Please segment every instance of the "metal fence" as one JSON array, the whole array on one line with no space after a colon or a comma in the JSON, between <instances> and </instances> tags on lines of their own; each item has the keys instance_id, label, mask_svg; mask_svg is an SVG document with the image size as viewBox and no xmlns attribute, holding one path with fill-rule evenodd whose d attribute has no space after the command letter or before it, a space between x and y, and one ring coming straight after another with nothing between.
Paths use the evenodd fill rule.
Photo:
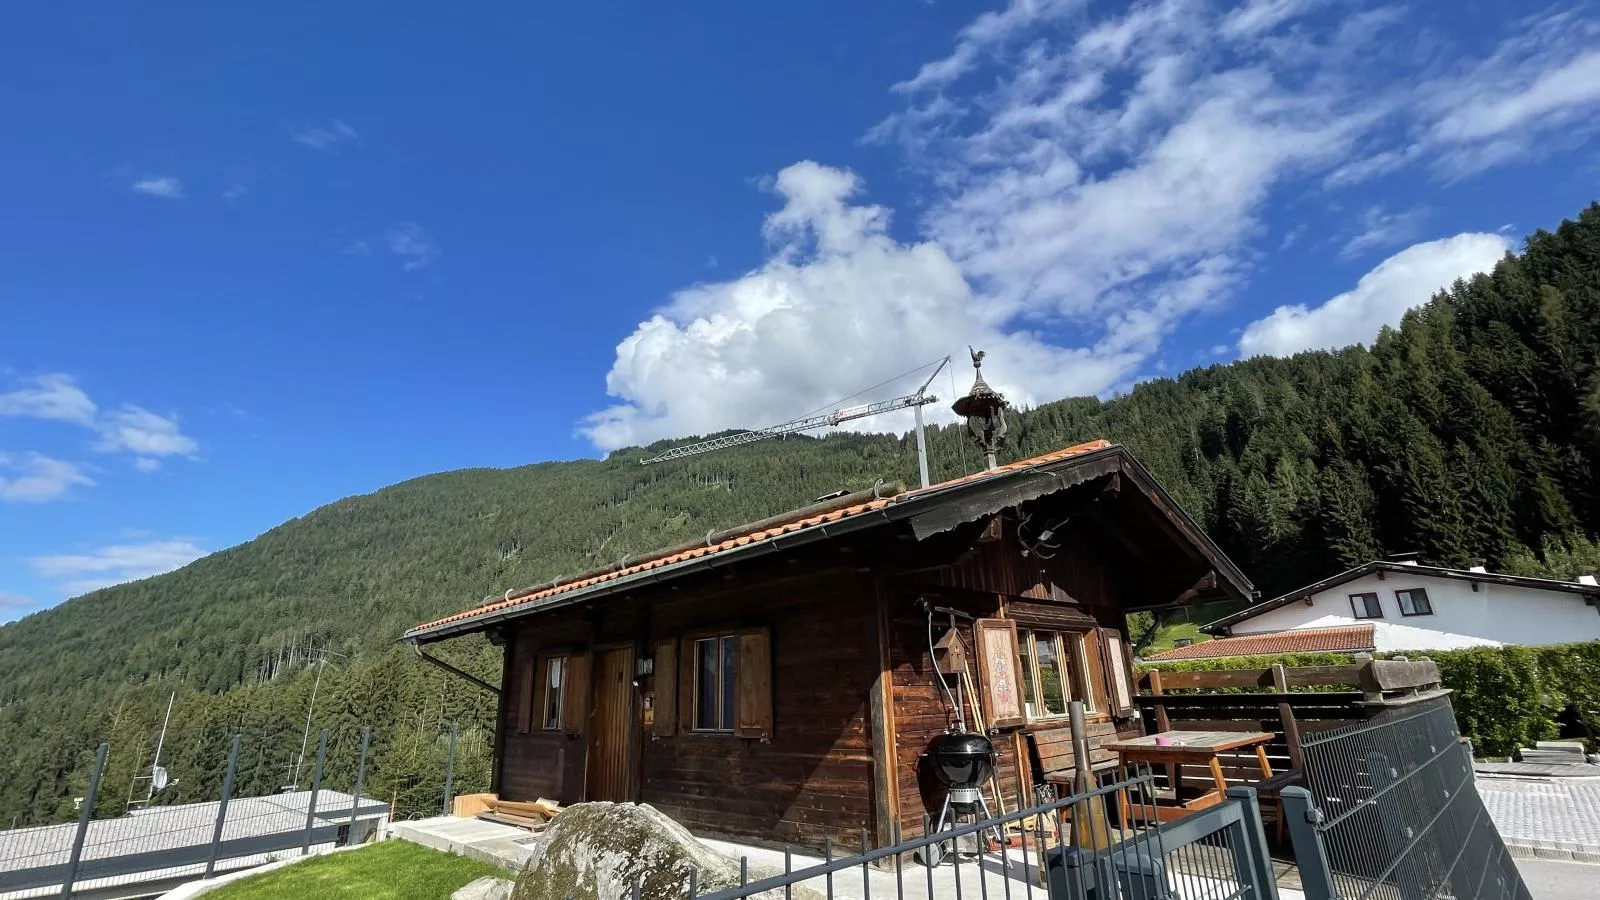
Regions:
<instances>
[{"instance_id":1,"label":"metal fence","mask_svg":"<svg viewBox=\"0 0 1600 900\"><path fill-rule=\"evenodd\" d=\"M0 831L0 899L122 893L134 884L152 891L182 882L364 840L393 816L413 818L449 813L456 794L487 790L493 741L483 730L446 726L424 730L397 729L379 741L368 728L250 738L238 733L195 747L179 747L156 779L139 776L126 795L110 744L100 744L85 775L75 821ZM139 747L126 752L148 761ZM166 780L166 766L173 766L171 781Z\"/></svg>"},{"instance_id":2,"label":"metal fence","mask_svg":"<svg viewBox=\"0 0 1600 900\"><path fill-rule=\"evenodd\" d=\"M1532 900L1475 787L1470 745L1460 738L1449 701L1442 698L1387 720L1305 736L1302 740L1306 785L1283 790L1284 811L1307 900L1427 900L1448 897L1458 900Z\"/></svg>"},{"instance_id":3,"label":"metal fence","mask_svg":"<svg viewBox=\"0 0 1600 900\"><path fill-rule=\"evenodd\" d=\"M916 900L951 897L955 900L1238 900L1276 900L1277 894L1253 788L1234 788L1218 804L1171 822L1160 822L1154 800L1154 778L1143 765L1096 789L870 850L864 832L859 849L850 855L835 857L831 843L821 860L782 853L782 870L753 876L750 858L741 858L736 881L729 885L727 874L691 870L680 887L686 900L792 899L813 890L829 898ZM633 882L632 894L640 897L639 882Z\"/></svg>"}]
</instances>

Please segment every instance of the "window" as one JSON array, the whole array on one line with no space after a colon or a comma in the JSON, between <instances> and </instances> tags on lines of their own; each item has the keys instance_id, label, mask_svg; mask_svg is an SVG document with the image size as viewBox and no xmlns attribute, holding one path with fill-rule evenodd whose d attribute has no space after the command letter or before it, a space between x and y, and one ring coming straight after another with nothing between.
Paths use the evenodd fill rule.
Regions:
<instances>
[{"instance_id":1,"label":"window","mask_svg":"<svg viewBox=\"0 0 1600 900\"><path fill-rule=\"evenodd\" d=\"M730 634L694 640L694 692L693 727L699 731L733 731L735 704L735 665L738 644L736 636Z\"/></svg>"},{"instance_id":2,"label":"window","mask_svg":"<svg viewBox=\"0 0 1600 900\"><path fill-rule=\"evenodd\" d=\"M565 691L563 689L567 661L566 657L551 657L546 660L543 718L543 729L548 730L558 730L562 728L562 718Z\"/></svg>"},{"instance_id":3,"label":"window","mask_svg":"<svg viewBox=\"0 0 1600 900\"><path fill-rule=\"evenodd\" d=\"M1371 592L1350 594L1350 596L1354 617L1358 619L1369 619L1382 618L1383 614L1378 595Z\"/></svg>"},{"instance_id":4,"label":"window","mask_svg":"<svg viewBox=\"0 0 1600 900\"><path fill-rule=\"evenodd\" d=\"M1425 590L1420 588L1395 591L1396 598L1403 616L1413 616L1432 615L1433 611L1429 599Z\"/></svg>"},{"instance_id":5,"label":"window","mask_svg":"<svg viewBox=\"0 0 1600 900\"><path fill-rule=\"evenodd\" d=\"M1045 718L1066 715L1070 699L1081 699L1092 708L1091 694L1085 688L1088 681L1082 634L1042 631L1021 631L1019 635L1019 652L1021 659L1025 711L1029 719Z\"/></svg>"}]
</instances>

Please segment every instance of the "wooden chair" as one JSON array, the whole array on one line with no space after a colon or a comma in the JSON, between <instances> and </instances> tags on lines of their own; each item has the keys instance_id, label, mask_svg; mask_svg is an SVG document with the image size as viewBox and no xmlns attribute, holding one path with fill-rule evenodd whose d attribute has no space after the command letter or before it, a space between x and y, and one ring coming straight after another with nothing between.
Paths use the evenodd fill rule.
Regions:
<instances>
[{"instance_id":1,"label":"wooden chair","mask_svg":"<svg viewBox=\"0 0 1600 900\"><path fill-rule=\"evenodd\" d=\"M1278 706L1280 725L1287 745L1290 762L1290 768L1254 785L1257 793L1258 803L1264 813L1269 811L1273 814L1277 842L1281 845L1286 841L1286 824L1281 794L1282 788L1304 784L1304 770L1299 728L1291 704L1282 701Z\"/></svg>"}]
</instances>

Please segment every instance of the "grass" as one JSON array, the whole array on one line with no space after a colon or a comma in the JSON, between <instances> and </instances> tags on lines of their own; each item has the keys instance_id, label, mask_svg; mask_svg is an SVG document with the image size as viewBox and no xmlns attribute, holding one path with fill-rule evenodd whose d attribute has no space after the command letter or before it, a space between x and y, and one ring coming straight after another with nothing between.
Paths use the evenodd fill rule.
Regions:
<instances>
[{"instance_id":1,"label":"grass","mask_svg":"<svg viewBox=\"0 0 1600 900\"><path fill-rule=\"evenodd\" d=\"M356 850L325 855L254 877L241 879L206 895L209 900L286 900L290 898L327 898L331 900L400 900L447 900L453 892L474 879L487 875L509 877L505 871L492 865L426 848L403 840L393 839Z\"/></svg>"},{"instance_id":2,"label":"grass","mask_svg":"<svg viewBox=\"0 0 1600 900\"><path fill-rule=\"evenodd\" d=\"M1197 643L1211 640L1213 636L1200 632L1198 624L1191 622L1180 622L1161 626L1157 631L1155 636L1141 652L1146 657L1174 648L1177 639L1188 638Z\"/></svg>"}]
</instances>

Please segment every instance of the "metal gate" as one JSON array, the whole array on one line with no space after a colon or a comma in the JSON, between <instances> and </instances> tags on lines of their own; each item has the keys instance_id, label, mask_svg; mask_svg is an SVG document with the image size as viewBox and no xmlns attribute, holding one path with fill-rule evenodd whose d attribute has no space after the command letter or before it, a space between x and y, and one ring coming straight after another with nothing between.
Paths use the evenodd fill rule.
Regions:
<instances>
[{"instance_id":1,"label":"metal gate","mask_svg":"<svg viewBox=\"0 0 1600 900\"><path fill-rule=\"evenodd\" d=\"M1283 813L1291 835L1307 900L1429 900L1448 897L1457 900L1532 900L1474 785L1471 745L1460 738L1448 699L1440 698L1388 719L1302 737L1306 786L1283 789Z\"/></svg>"}]
</instances>

